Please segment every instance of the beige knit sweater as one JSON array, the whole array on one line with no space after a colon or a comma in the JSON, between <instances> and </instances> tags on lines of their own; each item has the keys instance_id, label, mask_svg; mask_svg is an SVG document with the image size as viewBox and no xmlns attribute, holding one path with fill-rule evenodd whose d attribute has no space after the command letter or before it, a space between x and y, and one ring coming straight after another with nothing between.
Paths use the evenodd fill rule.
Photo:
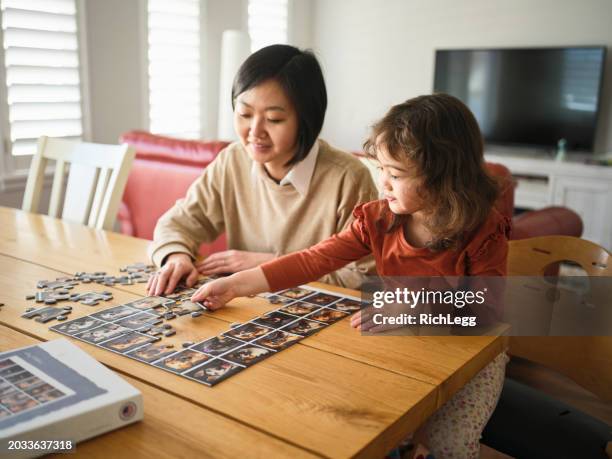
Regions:
<instances>
[{"instance_id":1,"label":"beige knit sweater","mask_svg":"<svg viewBox=\"0 0 612 459\"><path fill-rule=\"evenodd\" d=\"M377 191L367 168L357 159L319 140L319 152L307 194L303 196L290 184L281 186L265 174L252 175L252 161L240 143L233 143L223 150L190 187L185 198L180 200L160 218L154 232L154 240L149 250L150 257L158 267L170 253L181 252L195 256L201 243L214 241L223 232L227 233L228 248L238 250L272 253L280 255L306 248L342 230L352 219L352 210L357 204L377 199ZM365 274L373 274L375 270L373 259L369 257L324 277L321 281L351 288L359 288Z\"/></svg>"}]
</instances>

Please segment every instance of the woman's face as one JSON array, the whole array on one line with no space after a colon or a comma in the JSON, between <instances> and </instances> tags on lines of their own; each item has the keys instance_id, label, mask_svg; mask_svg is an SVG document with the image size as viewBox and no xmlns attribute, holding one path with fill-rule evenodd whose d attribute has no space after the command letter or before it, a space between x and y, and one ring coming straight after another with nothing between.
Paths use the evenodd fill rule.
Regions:
<instances>
[{"instance_id":1,"label":"woman's face","mask_svg":"<svg viewBox=\"0 0 612 459\"><path fill-rule=\"evenodd\" d=\"M293 105L279 84L274 80L267 80L240 94L236 100L234 115L234 124L235 130L241 142L253 160L266 166L269 172L273 171L284 170L284 164L292 158L295 153L298 129L298 117Z\"/></svg>"}]
</instances>

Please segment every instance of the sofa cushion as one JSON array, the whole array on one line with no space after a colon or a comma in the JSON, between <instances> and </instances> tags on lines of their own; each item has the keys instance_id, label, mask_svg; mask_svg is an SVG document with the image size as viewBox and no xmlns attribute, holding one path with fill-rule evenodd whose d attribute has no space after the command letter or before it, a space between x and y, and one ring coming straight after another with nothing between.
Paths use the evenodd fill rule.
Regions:
<instances>
[{"instance_id":1,"label":"sofa cushion","mask_svg":"<svg viewBox=\"0 0 612 459\"><path fill-rule=\"evenodd\" d=\"M143 131L130 131L120 136L120 141L135 146L136 156L130 172L118 214L119 225L122 233L151 240L158 218L179 199L185 196L187 190L193 181L201 174L204 169L228 143L219 141L202 141L177 139L153 134ZM211 250L222 250L225 246L225 239L222 235L212 246L203 247L202 254Z\"/></svg>"},{"instance_id":2,"label":"sofa cushion","mask_svg":"<svg viewBox=\"0 0 612 459\"><path fill-rule=\"evenodd\" d=\"M129 220L134 236L147 239L152 239L155 226L159 217L175 204L178 199L184 197L189 186L203 171L203 167L198 168L169 162L155 161L137 158L134 161L123 196L123 202L129 210Z\"/></svg>"}]
</instances>

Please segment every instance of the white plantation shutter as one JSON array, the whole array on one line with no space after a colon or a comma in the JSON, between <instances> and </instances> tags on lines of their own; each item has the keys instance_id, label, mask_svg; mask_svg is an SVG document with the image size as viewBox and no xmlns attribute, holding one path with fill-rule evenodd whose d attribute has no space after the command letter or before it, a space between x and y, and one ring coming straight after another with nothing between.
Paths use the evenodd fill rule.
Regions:
<instances>
[{"instance_id":1,"label":"white plantation shutter","mask_svg":"<svg viewBox=\"0 0 612 459\"><path fill-rule=\"evenodd\" d=\"M188 138L199 138L201 130L200 41L200 11L199 0L148 0L148 47L149 113L150 131L155 133Z\"/></svg>"},{"instance_id":2,"label":"white plantation shutter","mask_svg":"<svg viewBox=\"0 0 612 459\"><path fill-rule=\"evenodd\" d=\"M268 45L279 43L283 44L287 43L288 37L288 0L249 0L248 5L248 28L251 41L251 51L254 52Z\"/></svg>"},{"instance_id":3,"label":"white plantation shutter","mask_svg":"<svg viewBox=\"0 0 612 459\"><path fill-rule=\"evenodd\" d=\"M77 17L75 0L0 0L6 93L8 106L8 125L12 156L30 155L35 152L37 139L42 135L80 139L83 133L82 105Z\"/></svg>"}]
</instances>

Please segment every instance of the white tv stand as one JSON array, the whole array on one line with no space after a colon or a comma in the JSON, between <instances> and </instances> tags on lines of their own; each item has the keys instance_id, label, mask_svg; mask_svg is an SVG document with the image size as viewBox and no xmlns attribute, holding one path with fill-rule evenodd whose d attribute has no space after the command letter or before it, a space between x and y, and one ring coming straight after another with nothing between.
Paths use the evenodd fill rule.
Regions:
<instances>
[{"instance_id":1,"label":"white tv stand","mask_svg":"<svg viewBox=\"0 0 612 459\"><path fill-rule=\"evenodd\" d=\"M515 207L527 209L538 209L548 206L557 205L570 208L579 214L584 224L583 238L593 241L610 251L612 250L612 166L589 165L584 163L586 158L592 158L592 155L568 155L567 159L560 161L533 153L526 153L514 151L501 151L488 146L485 155L486 161L502 164L509 168L518 183L515 193Z\"/></svg>"}]
</instances>

